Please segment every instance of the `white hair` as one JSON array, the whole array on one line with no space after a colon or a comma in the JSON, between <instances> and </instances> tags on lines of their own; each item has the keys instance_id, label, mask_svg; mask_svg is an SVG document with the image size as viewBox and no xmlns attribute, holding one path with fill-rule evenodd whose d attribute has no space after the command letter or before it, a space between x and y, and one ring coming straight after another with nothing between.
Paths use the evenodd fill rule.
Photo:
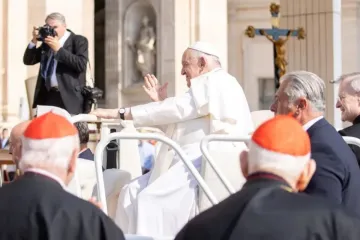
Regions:
<instances>
[{"instance_id":1,"label":"white hair","mask_svg":"<svg viewBox=\"0 0 360 240\"><path fill-rule=\"evenodd\" d=\"M289 98L289 102L293 103L301 97L305 97L311 104L312 110L318 112L325 112L325 83L320 77L313 73L305 71L295 71L286 74L281 78L281 82L288 80L289 82L284 91Z\"/></svg>"},{"instance_id":2,"label":"white hair","mask_svg":"<svg viewBox=\"0 0 360 240\"><path fill-rule=\"evenodd\" d=\"M56 12L54 13L52 13L47 16L45 20L45 22L48 22L46 21L50 19L52 20L56 20L60 22L65 25L66 25L66 21L64 15L60 13Z\"/></svg>"},{"instance_id":3,"label":"white hair","mask_svg":"<svg viewBox=\"0 0 360 240\"><path fill-rule=\"evenodd\" d=\"M330 82L333 83L338 83L345 80L349 80L349 84L353 90L357 93L360 93L360 72L354 72L352 73L344 74L339 77L336 81Z\"/></svg>"},{"instance_id":4,"label":"white hair","mask_svg":"<svg viewBox=\"0 0 360 240\"><path fill-rule=\"evenodd\" d=\"M22 139L22 156L19 163L19 168L23 171L29 168L41 168L45 167L62 169L64 170L68 168L70 160L72 155L75 150L79 149L79 138L77 134L73 136L69 136L57 139L42 139L44 140L31 139L24 137Z\"/></svg>"},{"instance_id":5,"label":"white hair","mask_svg":"<svg viewBox=\"0 0 360 240\"><path fill-rule=\"evenodd\" d=\"M210 62L216 65L221 66L221 63L219 57L209 54L205 53L204 52L189 48L192 52L192 56L199 58L202 57L206 59Z\"/></svg>"},{"instance_id":6,"label":"white hair","mask_svg":"<svg viewBox=\"0 0 360 240\"><path fill-rule=\"evenodd\" d=\"M305 166L310 160L310 152L303 156L295 156L287 154L280 153L268 150L261 147L251 140L249 144L248 163L248 169L249 175L258 171L271 171L278 174L282 176L286 175L288 177L295 179L299 177Z\"/></svg>"}]
</instances>

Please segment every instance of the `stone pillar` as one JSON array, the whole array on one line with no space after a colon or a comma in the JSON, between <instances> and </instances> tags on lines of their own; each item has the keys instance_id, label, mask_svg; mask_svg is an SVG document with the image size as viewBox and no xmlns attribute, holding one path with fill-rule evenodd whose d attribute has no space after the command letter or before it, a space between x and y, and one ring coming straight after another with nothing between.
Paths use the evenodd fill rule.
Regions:
<instances>
[{"instance_id":1,"label":"stone pillar","mask_svg":"<svg viewBox=\"0 0 360 240\"><path fill-rule=\"evenodd\" d=\"M28 17L27 26L28 42L30 42L32 37L32 31L34 26L40 26L44 25L44 23L46 15L46 10L47 0L27 0L28 2ZM33 77L38 75L39 68L39 64L31 66L27 66L27 76L29 77ZM21 47L24 49L26 46ZM40 42L37 44L40 45Z\"/></svg>"},{"instance_id":2,"label":"stone pillar","mask_svg":"<svg viewBox=\"0 0 360 240\"><path fill-rule=\"evenodd\" d=\"M3 93L3 89L5 78L5 70L6 70L4 65L5 61L5 56L6 52L4 51L5 47L5 42L7 42L5 36L4 32L5 30L5 25L7 18L6 16L7 14L5 3L7 1L0 1L0 39L3 39L0 43L0 114L0 121L2 121L3 115L2 116L3 108L3 100L4 98Z\"/></svg>"},{"instance_id":3,"label":"stone pillar","mask_svg":"<svg viewBox=\"0 0 360 240\"><path fill-rule=\"evenodd\" d=\"M121 37L119 33L121 33L122 26L120 25L120 21L121 17L119 7L120 9L120 1L114 0L105 0L105 14L106 18L105 25L105 79L105 85L106 89L105 98L105 104L106 108L114 108L120 106L119 97L120 93L119 91L119 87L121 72Z\"/></svg>"},{"instance_id":4,"label":"stone pillar","mask_svg":"<svg viewBox=\"0 0 360 240\"><path fill-rule=\"evenodd\" d=\"M22 61L25 48L29 41L28 31L24 30L28 28L28 1L24 1L20 4L16 1L7 0L7 9L4 10L7 11L7 29L4 36L7 40L5 49L7 57L6 58L6 67L4 91L3 114L5 118L4 120L8 122L14 122L19 120L20 97L25 97L25 85L24 81L27 77L27 70ZM24 31L19 31L20 28Z\"/></svg>"},{"instance_id":5,"label":"stone pillar","mask_svg":"<svg viewBox=\"0 0 360 240\"><path fill-rule=\"evenodd\" d=\"M295 38L288 41L287 49L288 63L288 71L299 70L307 70L318 74L326 83L326 119L333 124L335 128L340 128L342 125L340 117L340 113L335 107L337 96L338 85L329 83L340 76L342 72L341 25L341 0L306 0L302 1L296 0L280 0L281 11L281 17L280 24L281 28L287 28L296 29L299 27L304 27L307 35L305 40L300 41Z\"/></svg>"}]
</instances>

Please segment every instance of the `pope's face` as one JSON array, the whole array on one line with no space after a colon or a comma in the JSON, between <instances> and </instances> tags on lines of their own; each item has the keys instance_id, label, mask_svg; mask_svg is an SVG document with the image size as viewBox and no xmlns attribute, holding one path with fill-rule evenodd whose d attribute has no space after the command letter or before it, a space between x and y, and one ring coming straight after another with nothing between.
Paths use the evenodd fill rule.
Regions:
<instances>
[{"instance_id":1,"label":"pope's face","mask_svg":"<svg viewBox=\"0 0 360 240\"><path fill-rule=\"evenodd\" d=\"M181 74L186 76L186 78L187 86L190 87L191 85L191 79L198 77L201 74L202 70L199 60L199 58L193 54L195 52L191 51L193 50L187 49L184 53L182 57L182 65Z\"/></svg>"}]
</instances>

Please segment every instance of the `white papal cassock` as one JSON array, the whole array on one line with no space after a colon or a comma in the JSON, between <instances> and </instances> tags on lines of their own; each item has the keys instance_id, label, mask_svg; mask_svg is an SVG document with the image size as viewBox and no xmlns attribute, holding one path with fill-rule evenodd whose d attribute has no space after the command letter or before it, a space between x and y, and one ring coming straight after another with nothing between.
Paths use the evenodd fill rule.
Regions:
<instances>
[{"instance_id":1,"label":"white papal cassock","mask_svg":"<svg viewBox=\"0 0 360 240\"><path fill-rule=\"evenodd\" d=\"M135 126L146 126L167 125L166 135L177 142L181 147L194 161L195 165L199 168L201 155L199 144L204 136L215 133L243 135L253 131L253 126L247 101L241 87L235 78L222 69L219 68L191 80L191 86L188 92L181 96L168 98L161 102L155 102L130 108ZM115 221L125 233L152 236L174 236L197 212L196 195L197 191L196 182L178 157L167 146L163 145L154 164L168 169L165 159L172 158L170 169L148 185L151 172L136 179L122 189L119 198ZM239 151L239 147L244 146L240 144L216 143L217 148L229 147L229 151Z\"/></svg>"}]
</instances>

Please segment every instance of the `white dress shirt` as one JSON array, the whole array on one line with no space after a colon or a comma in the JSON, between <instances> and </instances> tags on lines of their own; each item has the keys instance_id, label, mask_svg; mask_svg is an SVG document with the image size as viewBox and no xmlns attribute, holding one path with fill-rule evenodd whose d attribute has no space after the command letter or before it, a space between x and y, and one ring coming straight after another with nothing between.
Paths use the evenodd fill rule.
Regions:
<instances>
[{"instance_id":1,"label":"white dress shirt","mask_svg":"<svg viewBox=\"0 0 360 240\"><path fill-rule=\"evenodd\" d=\"M322 116L315 118L311 120L305 124L303 125L303 129L306 131L317 122L323 118L323 116Z\"/></svg>"}]
</instances>

